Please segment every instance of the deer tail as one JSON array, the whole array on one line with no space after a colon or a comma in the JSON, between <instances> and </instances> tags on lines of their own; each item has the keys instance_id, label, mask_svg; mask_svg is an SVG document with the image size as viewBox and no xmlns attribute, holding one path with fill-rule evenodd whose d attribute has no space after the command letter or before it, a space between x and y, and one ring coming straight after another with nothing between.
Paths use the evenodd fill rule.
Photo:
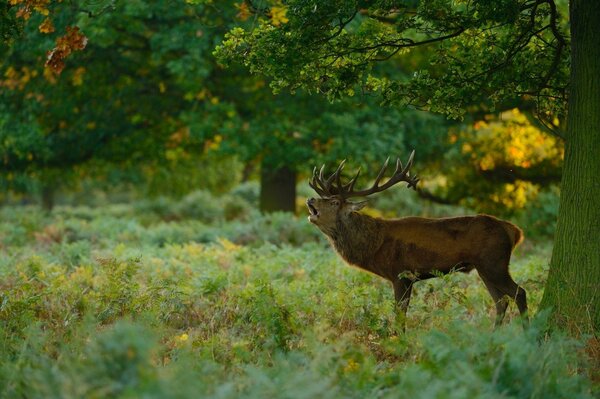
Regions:
<instances>
[{"instance_id":1,"label":"deer tail","mask_svg":"<svg viewBox=\"0 0 600 399\"><path fill-rule=\"evenodd\" d=\"M524 237L523 231L518 227L512 223L504 221L501 221L501 223L511 240L512 244L512 249L513 249L523 241Z\"/></svg>"}]
</instances>

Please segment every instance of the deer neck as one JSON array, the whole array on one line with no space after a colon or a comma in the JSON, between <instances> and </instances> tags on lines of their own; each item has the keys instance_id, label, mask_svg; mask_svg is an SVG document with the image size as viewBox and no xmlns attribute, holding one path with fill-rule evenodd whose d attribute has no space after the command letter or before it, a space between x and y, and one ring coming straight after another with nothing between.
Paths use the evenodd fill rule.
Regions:
<instances>
[{"instance_id":1,"label":"deer neck","mask_svg":"<svg viewBox=\"0 0 600 399\"><path fill-rule=\"evenodd\" d=\"M371 217L353 212L338 218L335 228L327 234L333 246L343 259L350 263L360 267L368 269L373 257L383 242L383 234L380 221Z\"/></svg>"}]
</instances>

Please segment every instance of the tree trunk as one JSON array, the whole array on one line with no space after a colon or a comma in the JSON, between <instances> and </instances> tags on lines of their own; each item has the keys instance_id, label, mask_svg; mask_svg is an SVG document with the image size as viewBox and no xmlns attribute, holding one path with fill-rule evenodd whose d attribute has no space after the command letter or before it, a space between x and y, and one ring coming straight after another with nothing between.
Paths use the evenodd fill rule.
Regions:
<instances>
[{"instance_id":1,"label":"tree trunk","mask_svg":"<svg viewBox=\"0 0 600 399\"><path fill-rule=\"evenodd\" d=\"M286 212L295 212L296 188L296 172L286 167L282 167L274 170L266 166L264 160L261 169L260 202L260 211L265 212L283 211Z\"/></svg>"},{"instance_id":2,"label":"tree trunk","mask_svg":"<svg viewBox=\"0 0 600 399\"><path fill-rule=\"evenodd\" d=\"M600 48L600 1L572 0L570 4L571 44L571 80L564 165L558 221L549 274L541 307L553 309L553 320L555 324L577 334L600 330Z\"/></svg>"},{"instance_id":3,"label":"tree trunk","mask_svg":"<svg viewBox=\"0 0 600 399\"><path fill-rule=\"evenodd\" d=\"M42 209L47 212L51 212L54 206L55 189L53 184L49 184L43 183L41 191L41 201Z\"/></svg>"}]
</instances>

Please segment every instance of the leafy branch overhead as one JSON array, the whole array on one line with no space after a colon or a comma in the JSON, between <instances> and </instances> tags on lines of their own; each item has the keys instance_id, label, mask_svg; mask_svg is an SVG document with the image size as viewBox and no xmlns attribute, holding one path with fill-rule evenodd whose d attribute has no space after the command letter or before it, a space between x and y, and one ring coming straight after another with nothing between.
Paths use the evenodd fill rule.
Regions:
<instances>
[{"instance_id":1,"label":"leafy branch overhead","mask_svg":"<svg viewBox=\"0 0 600 399\"><path fill-rule=\"evenodd\" d=\"M20 34L18 29L30 20L40 21L33 16L41 16L41 21L38 25L39 32L43 34L53 34L57 29L53 20L60 8L70 7L80 13L84 13L91 17L98 15L114 6L116 0L103 0L93 3L94 10L80 8L77 2L64 2L60 0L9 0L0 17L2 23L14 28L1 34L4 42L9 42ZM65 60L75 51L83 50L87 43L87 38L80 30L78 26L66 26L62 35L57 37L55 41L55 46L47 51L45 65L52 74L60 74L65 66Z\"/></svg>"},{"instance_id":2,"label":"leafy branch overhead","mask_svg":"<svg viewBox=\"0 0 600 399\"><path fill-rule=\"evenodd\" d=\"M253 13L254 17L248 18L245 26L232 29L215 53L222 63L240 62L249 67L251 71L271 77L273 91L304 88L323 93L332 99L345 95L353 95L357 87L368 93L377 93L386 105L406 105L443 113L454 118L462 118L472 104L482 107L487 111L524 101L530 103L541 120L564 119L568 90L569 46L563 9L552 0L537 0L461 1L437 0L400 2L385 0L370 2L351 0L318 1L294 0L270 3L272 7L285 7L285 24L274 20L271 9L260 6L266 2L247 0L244 10ZM402 72L402 77L392 77L377 66L383 63L391 63ZM410 52L411 58L403 56Z\"/></svg>"},{"instance_id":3,"label":"leafy branch overhead","mask_svg":"<svg viewBox=\"0 0 600 399\"><path fill-rule=\"evenodd\" d=\"M56 40L56 45L52 50L48 52L45 66L50 68L56 73L61 73L65 66L65 60L73 51L82 50L84 49L87 43L87 38L82 34L80 32L78 27L67 27L67 32L64 36L60 37Z\"/></svg>"}]
</instances>

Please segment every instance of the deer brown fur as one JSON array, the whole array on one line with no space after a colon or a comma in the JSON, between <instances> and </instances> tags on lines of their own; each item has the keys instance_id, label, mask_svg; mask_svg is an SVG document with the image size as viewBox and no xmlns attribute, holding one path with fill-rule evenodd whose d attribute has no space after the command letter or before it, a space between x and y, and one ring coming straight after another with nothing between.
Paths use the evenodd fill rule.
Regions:
<instances>
[{"instance_id":1,"label":"deer brown fur","mask_svg":"<svg viewBox=\"0 0 600 399\"><path fill-rule=\"evenodd\" d=\"M346 201L353 192L341 190L339 184L336 190L321 180L317 182L313 179L311 186L315 186L322 194L333 194L319 199L310 198L307 202L310 214L309 220L325 234L338 254L348 263L387 279L392 283L395 295L401 314L405 315L409 303L412 286L414 282L454 271L468 272L475 269L485 284L496 305L496 326L502 322L508 305L507 296L514 299L526 324L526 292L514 282L509 273L509 263L512 251L523 239L523 232L512 223L487 215L466 216L436 219L416 217L410 217L388 220L371 217L358 212L365 204ZM398 181L408 181L406 177Z\"/></svg>"}]
</instances>

